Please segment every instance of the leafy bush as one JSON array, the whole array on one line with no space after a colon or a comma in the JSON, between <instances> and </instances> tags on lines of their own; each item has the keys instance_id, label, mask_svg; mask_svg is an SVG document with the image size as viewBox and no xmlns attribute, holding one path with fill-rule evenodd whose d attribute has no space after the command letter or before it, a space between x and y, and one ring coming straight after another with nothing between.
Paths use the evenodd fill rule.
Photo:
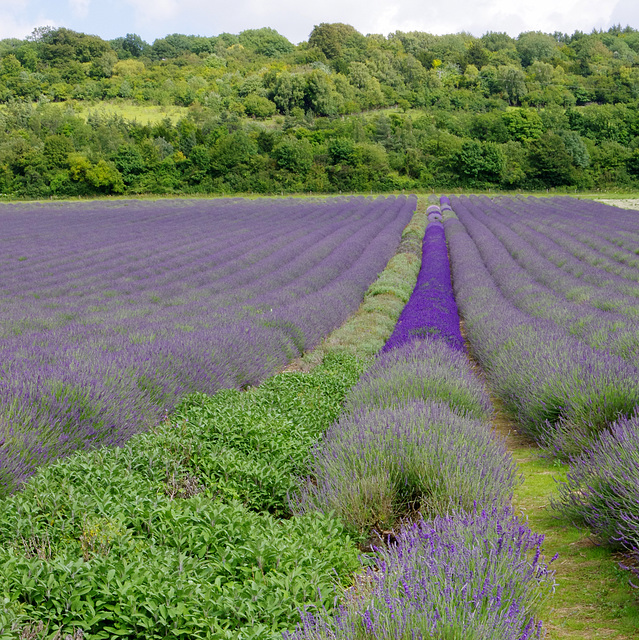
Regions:
<instances>
[{"instance_id":1,"label":"leafy bush","mask_svg":"<svg viewBox=\"0 0 639 640\"><path fill-rule=\"evenodd\" d=\"M310 374L283 373L248 391L226 390L210 398L198 393L183 400L174 417L151 432L131 439L124 447L79 454L40 470L21 492L5 499L0 517L0 573L5 577L0 593L5 602L0 611L0 633L45 619L52 629L84 629L92 638L123 637L208 637L270 637L299 620L298 609L310 602L320 607L333 607L336 581L346 583L358 565L356 549L340 523L320 514L280 521L272 515L288 515L287 493L296 486L295 474L304 473L311 445L337 416L346 391L359 377L363 364L351 356L328 355L323 364Z\"/></svg>"}]
</instances>

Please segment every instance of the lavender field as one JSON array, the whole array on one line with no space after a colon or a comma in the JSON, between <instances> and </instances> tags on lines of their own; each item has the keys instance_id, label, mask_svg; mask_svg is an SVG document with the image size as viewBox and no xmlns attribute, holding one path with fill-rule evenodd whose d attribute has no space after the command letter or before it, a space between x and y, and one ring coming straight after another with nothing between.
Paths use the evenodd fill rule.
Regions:
<instances>
[{"instance_id":1,"label":"lavender field","mask_svg":"<svg viewBox=\"0 0 639 640\"><path fill-rule=\"evenodd\" d=\"M521 429L556 456L569 460L570 470L553 504L569 521L588 527L600 540L639 559L639 443L637 436L639 393L639 222L636 212L569 198L524 199L465 197L451 199L456 217L445 221L457 301L466 324L470 346L491 385Z\"/></svg>"},{"instance_id":2,"label":"lavender field","mask_svg":"<svg viewBox=\"0 0 639 640\"><path fill-rule=\"evenodd\" d=\"M343 603L337 615L327 616L309 610L293 634L284 634L289 640L350 639L459 638L527 640L544 637L539 607L554 589L553 574L543 553L544 536L531 532L524 518L512 512L513 489L522 481L512 457L491 428L492 406L484 383L472 369L460 333L460 320L453 293L440 208L428 207L428 225L424 236L422 263L415 288L384 348L347 396L341 416L313 449L310 476L302 483L296 509L301 513L337 514L350 529L372 537L377 557L373 568L368 568L359 589Z\"/></svg>"},{"instance_id":3,"label":"lavender field","mask_svg":"<svg viewBox=\"0 0 639 640\"><path fill-rule=\"evenodd\" d=\"M312 200L105 202L69 204L23 204L2 206L0 215L0 495L13 491L43 463L98 444L117 445L153 424L189 392L214 393L223 387L240 388L254 385L321 340L357 308L365 291L392 255L417 203L415 197Z\"/></svg>"},{"instance_id":4,"label":"lavender field","mask_svg":"<svg viewBox=\"0 0 639 640\"><path fill-rule=\"evenodd\" d=\"M589 440L621 415L630 415L639 401L639 326L637 293L639 232L632 221L637 214L596 203L585 203L569 198L512 200L514 199L454 198L452 204L458 219L448 219L446 225L457 301L466 322L472 348L509 411L529 435L552 446L565 455L579 451Z\"/></svg>"}]
</instances>

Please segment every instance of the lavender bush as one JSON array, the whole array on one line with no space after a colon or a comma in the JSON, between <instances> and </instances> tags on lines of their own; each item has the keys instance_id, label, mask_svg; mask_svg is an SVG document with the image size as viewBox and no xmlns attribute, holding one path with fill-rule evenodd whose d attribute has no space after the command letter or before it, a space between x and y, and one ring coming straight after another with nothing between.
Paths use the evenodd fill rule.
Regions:
<instances>
[{"instance_id":1,"label":"lavender bush","mask_svg":"<svg viewBox=\"0 0 639 640\"><path fill-rule=\"evenodd\" d=\"M518 479L513 461L502 443L495 439L487 423L462 416L444 402L414 402L405 406L396 406L389 409L364 409L344 416L327 431L323 440L313 451L310 478L303 488L297 510L304 512L320 511L327 513L334 512L354 530L367 534L373 529L385 530L394 526L403 515L419 511L426 517L447 513L451 508L472 509L473 505L505 504L511 499L514 486Z\"/></svg>"},{"instance_id":2,"label":"lavender bush","mask_svg":"<svg viewBox=\"0 0 639 640\"><path fill-rule=\"evenodd\" d=\"M559 485L559 497L553 505L573 522L589 527L600 539L616 548L628 551L639 561L639 412L630 417L618 420L594 442L589 450L571 460L571 467L566 480ZM639 569L634 571L639 575Z\"/></svg>"},{"instance_id":3,"label":"lavender bush","mask_svg":"<svg viewBox=\"0 0 639 640\"><path fill-rule=\"evenodd\" d=\"M349 394L345 406L345 413L354 413L369 408L384 408L409 404L414 401L437 401L447 403L456 413L473 418L487 420L492 414L492 406L484 385L471 371L466 354L452 349L445 341L429 339L412 341L379 355Z\"/></svg>"},{"instance_id":4,"label":"lavender bush","mask_svg":"<svg viewBox=\"0 0 639 640\"><path fill-rule=\"evenodd\" d=\"M97 444L116 445L154 423L182 397L193 390L211 394L224 387L240 388L255 384L316 343L358 307L364 293L391 256L415 205L415 198L337 198L325 200L263 200L179 201L33 205L13 205L0 208L2 234L0 304L3 320L0 335L0 494L13 491L42 463Z\"/></svg>"},{"instance_id":5,"label":"lavender bush","mask_svg":"<svg viewBox=\"0 0 639 640\"><path fill-rule=\"evenodd\" d=\"M421 521L403 530L398 536L396 544L379 550L380 559L376 567L368 570L336 618L308 612L294 634L284 634L289 640L350 639L377 639L381 640L413 638L423 640L438 638L485 640L525 640L541 637L541 625L535 619L540 603L554 588L553 574L540 552L543 536L535 534L507 509L498 508L488 511L473 510L469 513L439 517L429 523Z\"/></svg>"}]
</instances>

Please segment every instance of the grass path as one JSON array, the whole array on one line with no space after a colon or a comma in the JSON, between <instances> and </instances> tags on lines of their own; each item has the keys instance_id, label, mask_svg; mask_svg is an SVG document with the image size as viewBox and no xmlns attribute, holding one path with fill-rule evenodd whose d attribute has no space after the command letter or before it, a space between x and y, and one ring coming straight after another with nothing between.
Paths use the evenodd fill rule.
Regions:
<instances>
[{"instance_id":1,"label":"grass path","mask_svg":"<svg viewBox=\"0 0 639 640\"><path fill-rule=\"evenodd\" d=\"M604 547L598 546L587 531L578 529L561 517L551 507L551 498L557 494L556 483L566 477L568 465L556 460L543 457L540 448L516 433L516 426L504 413L498 400L493 399L496 410L494 429L503 436L524 477L524 483L517 488L514 497L515 508L527 515L531 527L534 531L545 534L545 548L548 559L558 552L559 557L554 564L557 585L555 594L547 604L541 616L547 631L547 640L581 640L602 639L629 640L639 638L639 591L630 586L631 573L620 569L618 565L620 559Z\"/></svg>"}]
</instances>

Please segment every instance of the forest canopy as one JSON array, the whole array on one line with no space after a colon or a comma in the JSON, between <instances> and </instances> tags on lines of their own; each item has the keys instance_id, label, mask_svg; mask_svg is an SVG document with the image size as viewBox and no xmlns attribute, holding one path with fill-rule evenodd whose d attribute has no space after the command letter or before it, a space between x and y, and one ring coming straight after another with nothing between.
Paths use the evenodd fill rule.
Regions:
<instances>
[{"instance_id":1,"label":"forest canopy","mask_svg":"<svg viewBox=\"0 0 639 640\"><path fill-rule=\"evenodd\" d=\"M172 34L148 44L137 33L110 40L62 28L39 28L27 39L0 40L0 193L10 197L59 197L125 193L331 192L445 189L639 188L639 31L629 27L575 34L527 32L514 38L505 33L435 35L421 32L364 35L342 22L316 25L306 41L295 45L270 27L208 37ZM101 113L100 104L182 108L182 117L145 123L117 114Z\"/></svg>"}]
</instances>

